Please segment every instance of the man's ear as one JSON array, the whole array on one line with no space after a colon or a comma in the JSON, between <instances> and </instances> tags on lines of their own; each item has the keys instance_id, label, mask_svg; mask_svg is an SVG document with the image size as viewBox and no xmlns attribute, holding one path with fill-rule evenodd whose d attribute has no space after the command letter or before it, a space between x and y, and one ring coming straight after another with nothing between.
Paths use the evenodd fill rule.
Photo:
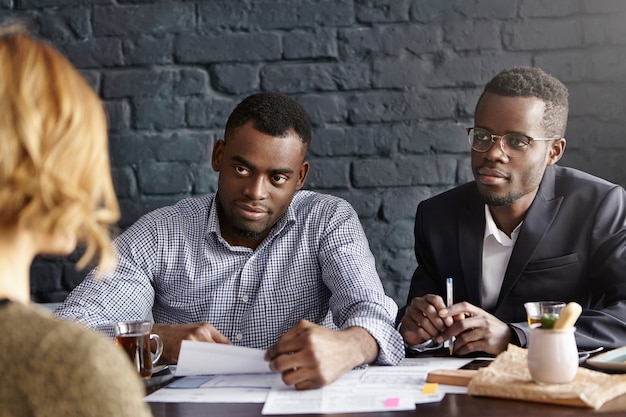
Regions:
<instances>
[{"instance_id":1,"label":"man's ear","mask_svg":"<svg viewBox=\"0 0 626 417\"><path fill-rule=\"evenodd\" d=\"M220 139L215 142L212 153L211 164L214 171L219 172L225 144L225 141L222 139Z\"/></svg>"},{"instance_id":2,"label":"man's ear","mask_svg":"<svg viewBox=\"0 0 626 417\"><path fill-rule=\"evenodd\" d=\"M566 138L561 138L550 143L550 146L548 152L547 159L548 157L547 165L552 165L559 161L563 155L566 147Z\"/></svg>"},{"instance_id":3,"label":"man's ear","mask_svg":"<svg viewBox=\"0 0 626 417\"><path fill-rule=\"evenodd\" d=\"M309 169L309 162L305 160L302 164L299 170L298 175L298 180L296 186L296 190L300 190L304 185Z\"/></svg>"}]
</instances>

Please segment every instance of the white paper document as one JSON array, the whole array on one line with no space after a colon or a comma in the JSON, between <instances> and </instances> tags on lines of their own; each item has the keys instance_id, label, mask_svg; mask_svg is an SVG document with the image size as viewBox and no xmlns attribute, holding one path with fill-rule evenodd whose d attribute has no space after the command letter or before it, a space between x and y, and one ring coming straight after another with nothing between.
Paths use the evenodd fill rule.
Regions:
<instances>
[{"instance_id":1,"label":"white paper document","mask_svg":"<svg viewBox=\"0 0 626 417\"><path fill-rule=\"evenodd\" d=\"M269 363L263 359L265 351L263 350L223 344L183 340L176 369L175 376L190 376L205 375L270 373Z\"/></svg>"},{"instance_id":2,"label":"white paper document","mask_svg":"<svg viewBox=\"0 0 626 417\"><path fill-rule=\"evenodd\" d=\"M263 403L276 380L280 379L280 374L274 373L264 374L241 374L221 375L189 376L179 379L147 396L145 400L149 402L167 402L180 403L184 402L201 403Z\"/></svg>"},{"instance_id":3,"label":"white paper document","mask_svg":"<svg viewBox=\"0 0 626 417\"><path fill-rule=\"evenodd\" d=\"M360 385L360 381L366 372L365 370L354 370L345 374L338 380L331 384L320 389L300 391L295 390L294 387L287 386L280 380L276 381L265 402L262 414L284 414L341 413L378 411L386 411L409 410L416 408L411 393L399 393L392 387L386 387L382 389L367 389Z\"/></svg>"},{"instance_id":4,"label":"white paper document","mask_svg":"<svg viewBox=\"0 0 626 417\"><path fill-rule=\"evenodd\" d=\"M472 359L446 358L419 358L405 359L397 366L372 366L347 372L337 381L321 389L300 391L283 383L280 374L270 372L267 362L263 361L263 351L226 345L184 341L178 365L175 372L177 376L189 373L193 375L179 379L147 396L146 401L153 402L252 403L265 403L262 414L290 414L341 413L404 410L415 409L415 404L440 401L446 393L466 393L468 388L425 383L428 372L437 369L456 369L468 363ZM210 375L197 373L223 371Z\"/></svg>"},{"instance_id":5,"label":"white paper document","mask_svg":"<svg viewBox=\"0 0 626 417\"><path fill-rule=\"evenodd\" d=\"M365 369L350 371L332 384L318 390L298 391L284 384L281 379L278 379L267 397L262 413L267 414L342 413L405 410L415 409L415 404L441 401L447 392L467 392L467 388L431 384L427 387L426 378L429 371L437 369L456 369L471 361L471 359L443 358L416 358L403 360L399 366L371 366Z\"/></svg>"}]
</instances>

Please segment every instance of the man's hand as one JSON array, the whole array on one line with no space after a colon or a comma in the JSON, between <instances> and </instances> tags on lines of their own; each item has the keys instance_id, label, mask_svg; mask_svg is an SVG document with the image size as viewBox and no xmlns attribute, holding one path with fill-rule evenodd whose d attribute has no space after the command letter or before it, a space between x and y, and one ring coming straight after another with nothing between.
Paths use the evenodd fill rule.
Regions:
<instances>
[{"instance_id":1,"label":"man's hand","mask_svg":"<svg viewBox=\"0 0 626 417\"><path fill-rule=\"evenodd\" d=\"M453 317L441 317L438 312L446 308L444 301L439 295L429 294L422 297L415 297L406 309L405 314L401 322L400 332L406 343L410 345L416 345L435 338L442 334L454 321Z\"/></svg>"},{"instance_id":2,"label":"man's hand","mask_svg":"<svg viewBox=\"0 0 626 417\"><path fill-rule=\"evenodd\" d=\"M161 357L165 361L172 363L176 363L181 349L182 340L188 340L227 344L231 344L229 340L209 323L192 323L190 324L171 325L167 324L154 324L152 332L158 334L163 341L163 352Z\"/></svg>"},{"instance_id":3,"label":"man's hand","mask_svg":"<svg viewBox=\"0 0 626 417\"><path fill-rule=\"evenodd\" d=\"M333 382L346 372L356 366L374 361L378 355L378 345L372 336L364 329L360 327L354 327L341 331L331 330L302 319L280 338L276 344L268 349L264 358L270 362L270 370L281 372L283 380L287 385L294 385L297 390L318 388Z\"/></svg>"},{"instance_id":4,"label":"man's hand","mask_svg":"<svg viewBox=\"0 0 626 417\"><path fill-rule=\"evenodd\" d=\"M441 320L448 321L455 317L452 325L435 338L436 342L440 343L452 337L456 337L453 349L454 354L463 355L473 352L483 352L496 355L506 350L507 346L512 340L512 331L508 325L482 309L466 302L461 302L455 304L448 308L444 308L439 310L438 314ZM455 319L464 316L462 320Z\"/></svg>"}]
</instances>

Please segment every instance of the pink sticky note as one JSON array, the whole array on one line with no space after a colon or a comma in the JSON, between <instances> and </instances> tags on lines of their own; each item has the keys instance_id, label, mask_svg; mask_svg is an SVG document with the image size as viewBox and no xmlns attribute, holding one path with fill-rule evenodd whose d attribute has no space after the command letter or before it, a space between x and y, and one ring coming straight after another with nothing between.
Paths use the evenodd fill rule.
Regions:
<instances>
[{"instance_id":1,"label":"pink sticky note","mask_svg":"<svg viewBox=\"0 0 626 417\"><path fill-rule=\"evenodd\" d=\"M397 408L399 405L400 399L396 397L397 398L388 398L386 399L384 404L385 408Z\"/></svg>"}]
</instances>

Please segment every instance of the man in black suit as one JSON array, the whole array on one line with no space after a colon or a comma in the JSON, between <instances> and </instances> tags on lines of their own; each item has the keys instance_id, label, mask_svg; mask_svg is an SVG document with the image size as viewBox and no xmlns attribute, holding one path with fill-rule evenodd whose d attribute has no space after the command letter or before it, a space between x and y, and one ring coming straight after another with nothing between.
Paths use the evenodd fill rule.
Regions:
<instances>
[{"instance_id":1,"label":"man in black suit","mask_svg":"<svg viewBox=\"0 0 626 417\"><path fill-rule=\"evenodd\" d=\"M413 276L406 307L399 312L400 330L406 344L416 348L434 346L455 336L454 353L461 355L477 352L497 354L505 350L509 343L526 346L528 330L523 304L529 301L550 300L575 301L582 305L583 311L576 324L576 338L579 348L626 346L626 193L622 187L574 169L556 166L566 147L564 136L568 110L568 91L561 82L537 68L518 67L502 71L488 83L476 106L474 126L468 129L474 181L419 203L415 224L415 249L418 266ZM443 298L447 276L454 279L454 304L447 309Z\"/></svg>"}]
</instances>

